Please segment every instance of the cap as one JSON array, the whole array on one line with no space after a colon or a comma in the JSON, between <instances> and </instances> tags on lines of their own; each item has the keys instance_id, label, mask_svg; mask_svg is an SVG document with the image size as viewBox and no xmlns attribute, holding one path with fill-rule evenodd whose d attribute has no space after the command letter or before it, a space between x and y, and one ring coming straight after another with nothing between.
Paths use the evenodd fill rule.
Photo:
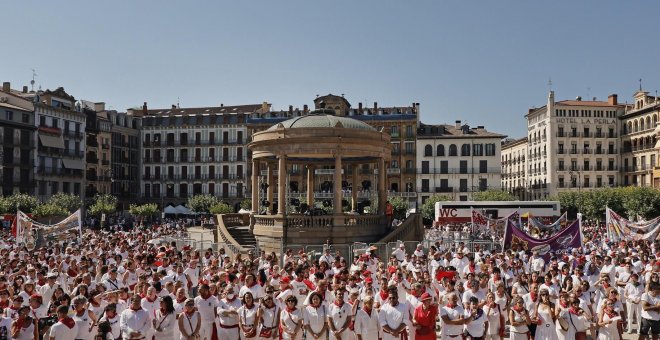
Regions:
<instances>
[{"instance_id":1,"label":"cap","mask_svg":"<svg viewBox=\"0 0 660 340\"><path fill-rule=\"evenodd\" d=\"M362 272L362 275L366 277L370 276L372 273L368 270L366 270Z\"/></svg>"},{"instance_id":2,"label":"cap","mask_svg":"<svg viewBox=\"0 0 660 340\"><path fill-rule=\"evenodd\" d=\"M286 284L290 283L291 280L290 277L286 276L284 278L283 276L280 280L280 283L286 283Z\"/></svg>"},{"instance_id":3,"label":"cap","mask_svg":"<svg viewBox=\"0 0 660 340\"><path fill-rule=\"evenodd\" d=\"M432 298L430 294L426 292L421 295L420 300L421 301L431 300Z\"/></svg>"},{"instance_id":4,"label":"cap","mask_svg":"<svg viewBox=\"0 0 660 340\"><path fill-rule=\"evenodd\" d=\"M370 277L368 277L364 279L365 283L373 283L373 279Z\"/></svg>"}]
</instances>

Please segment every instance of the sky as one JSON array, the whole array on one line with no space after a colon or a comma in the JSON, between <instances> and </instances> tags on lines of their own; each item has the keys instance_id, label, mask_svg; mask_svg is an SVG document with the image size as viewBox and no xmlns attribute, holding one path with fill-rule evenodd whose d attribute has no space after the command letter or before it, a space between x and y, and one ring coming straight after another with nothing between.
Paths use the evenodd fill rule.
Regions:
<instances>
[{"instance_id":1,"label":"sky","mask_svg":"<svg viewBox=\"0 0 660 340\"><path fill-rule=\"evenodd\" d=\"M268 1L80 1L49 2L29 1L5 1L0 7L4 31L0 56L0 81L12 82L12 88L20 89L32 79L32 68L37 70L36 84L46 90L62 86L77 99L106 102L106 107L121 111L147 103L150 108L166 108L179 102L182 107L257 104L267 100L277 111L312 104L316 95L343 94L355 108L361 101L367 106L407 106L419 101L422 122L429 124L450 123L459 120L513 137L526 136L525 115L529 108L546 105L550 79L558 101L579 97L605 100L609 94L618 93L620 102L630 102L642 79L642 87L653 94L660 89L658 29L660 1L562 1L440 1L341 0L327 1L294 0Z\"/></svg>"}]
</instances>

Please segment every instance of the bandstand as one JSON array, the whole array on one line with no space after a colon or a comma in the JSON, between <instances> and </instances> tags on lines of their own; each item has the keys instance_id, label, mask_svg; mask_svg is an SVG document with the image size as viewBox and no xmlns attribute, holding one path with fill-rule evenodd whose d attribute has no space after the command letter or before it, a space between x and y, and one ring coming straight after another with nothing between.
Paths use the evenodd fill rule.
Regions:
<instances>
[{"instance_id":1,"label":"bandstand","mask_svg":"<svg viewBox=\"0 0 660 340\"><path fill-rule=\"evenodd\" d=\"M296 117L277 124L264 131L255 133L248 147L252 154L252 211L251 228L261 250L279 252L288 245L303 245L331 243L376 242L388 232L388 222L384 214L387 197L386 184L386 171L391 155L390 136L358 120L334 115L334 110L321 109L304 116ZM302 178L302 185L293 187L289 181L292 175ZM375 189L371 185L372 181L376 182Z\"/></svg>"}]
</instances>

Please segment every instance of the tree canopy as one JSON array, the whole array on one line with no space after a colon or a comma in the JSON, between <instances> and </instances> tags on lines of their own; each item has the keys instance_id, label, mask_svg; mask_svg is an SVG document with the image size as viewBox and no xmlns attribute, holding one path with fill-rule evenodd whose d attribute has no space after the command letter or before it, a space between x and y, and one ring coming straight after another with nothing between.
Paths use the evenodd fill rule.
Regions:
<instances>
[{"instance_id":1,"label":"tree canopy","mask_svg":"<svg viewBox=\"0 0 660 340\"><path fill-rule=\"evenodd\" d=\"M47 202L49 204L55 205L60 207L69 213L72 213L78 210L82 205L82 200L78 196L71 194L62 193L60 192L50 197Z\"/></svg>"},{"instance_id":2,"label":"tree canopy","mask_svg":"<svg viewBox=\"0 0 660 340\"><path fill-rule=\"evenodd\" d=\"M131 204L129 208L129 213L134 216L143 217L148 217L153 215L157 213L158 212L158 208L157 204L153 203L149 203L151 204L136 205L138 204Z\"/></svg>"},{"instance_id":3,"label":"tree canopy","mask_svg":"<svg viewBox=\"0 0 660 340\"><path fill-rule=\"evenodd\" d=\"M390 203L393 207L394 217L401 220L405 218L406 217L406 213L409 207L408 200L401 197L395 196L388 199Z\"/></svg>"},{"instance_id":4,"label":"tree canopy","mask_svg":"<svg viewBox=\"0 0 660 340\"><path fill-rule=\"evenodd\" d=\"M434 208L436 202L445 201L454 201L451 197L441 194L437 194L430 197L426 200L422 206L421 212L424 219L432 221L435 217L435 212Z\"/></svg>"},{"instance_id":5,"label":"tree canopy","mask_svg":"<svg viewBox=\"0 0 660 340\"><path fill-rule=\"evenodd\" d=\"M559 201L563 211L568 211L569 217L574 218L579 211L587 218L592 219L603 219L606 207L608 207L619 214L633 218L640 216L646 219L655 217L660 215L660 190L647 187L621 187L617 188L603 188L594 190L578 192L574 191L561 192L557 196L549 199Z\"/></svg>"},{"instance_id":6,"label":"tree canopy","mask_svg":"<svg viewBox=\"0 0 660 340\"><path fill-rule=\"evenodd\" d=\"M10 196L0 197L0 213L7 214L16 214L17 210L21 209L20 210L25 213L33 213L40 204L39 200L35 197L30 195L21 193L17 193Z\"/></svg>"},{"instance_id":7,"label":"tree canopy","mask_svg":"<svg viewBox=\"0 0 660 340\"><path fill-rule=\"evenodd\" d=\"M199 194L201 195L196 195L189 197L186 204L188 208L195 212L202 213L209 213L211 207L215 206L219 202L216 196L205 194Z\"/></svg>"},{"instance_id":8,"label":"tree canopy","mask_svg":"<svg viewBox=\"0 0 660 340\"><path fill-rule=\"evenodd\" d=\"M513 201L517 199L511 194L505 191L499 190L490 189L485 191L477 192L473 193L473 201Z\"/></svg>"},{"instance_id":9,"label":"tree canopy","mask_svg":"<svg viewBox=\"0 0 660 340\"><path fill-rule=\"evenodd\" d=\"M89 214L97 216L101 216L103 214L111 214L115 212L118 201L117 197L109 194L98 194L93 199L94 203L90 206L88 210Z\"/></svg>"},{"instance_id":10,"label":"tree canopy","mask_svg":"<svg viewBox=\"0 0 660 340\"><path fill-rule=\"evenodd\" d=\"M233 208L229 205L223 202L220 202L210 207L209 212L212 214L229 214L234 212Z\"/></svg>"}]
</instances>

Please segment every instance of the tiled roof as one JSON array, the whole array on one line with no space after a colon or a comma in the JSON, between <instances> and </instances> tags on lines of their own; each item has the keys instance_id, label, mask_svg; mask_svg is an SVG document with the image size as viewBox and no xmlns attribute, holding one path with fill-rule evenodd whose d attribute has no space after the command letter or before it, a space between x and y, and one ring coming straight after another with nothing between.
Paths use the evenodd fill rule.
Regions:
<instances>
[{"instance_id":1,"label":"tiled roof","mask_svg":"<svg viewBox=\"0 0 660 340\"><path fill-rule=\"evenodd\" d=\"M324 114L317 114L313 113L307 115L293 118L272 126L267 130L276 130L281 125L285 128L321 128L334 127L339 123L345 128L367 130L375 131L375 128L363 122L351 118Z\"/></svg>"},{"instance_id":2,"label":"tiled roof","mask_svg":"<svg viewBox=\"0 0 660 340\"><path fill-rule=\"evenodd\" d=\"M249 104L247 105L226 106L214 107L206 107L182 108L150 109L146 111L146 115L156 116L175 115L207 114L228 114L247 113L251 113L261 109L263 104Z\"/></svg>"},{"instance_id":3,"label":"tiled roof","mask_svg":"<svg viewBox=\"0 0 660 340\"><path fill-rule=\"evenodd\" d=\"M494 138L506 138L506 135L488 131L482 127L470 127L466 125L462 125L459 129L454 125L444 124L432 125L420 124L417 133L418 139L445 138L487 138L485 137ZM468 127L465 134L462 127Z\"/></svg>"},{"instance_id":4,"label":"tiled roof","mask_svg":"<svg viewBox=\"0 0 660 340\"><path fill-rule=\"evenodd\" d=\"M609 102L605 101L592 101L572 100L563 100L565 101L560 101L555 103L555 105L560 106L562 105L567 106L582 106L603 107L617 107L620 105L611 105Z\"/></svg>"}]
</instances>

